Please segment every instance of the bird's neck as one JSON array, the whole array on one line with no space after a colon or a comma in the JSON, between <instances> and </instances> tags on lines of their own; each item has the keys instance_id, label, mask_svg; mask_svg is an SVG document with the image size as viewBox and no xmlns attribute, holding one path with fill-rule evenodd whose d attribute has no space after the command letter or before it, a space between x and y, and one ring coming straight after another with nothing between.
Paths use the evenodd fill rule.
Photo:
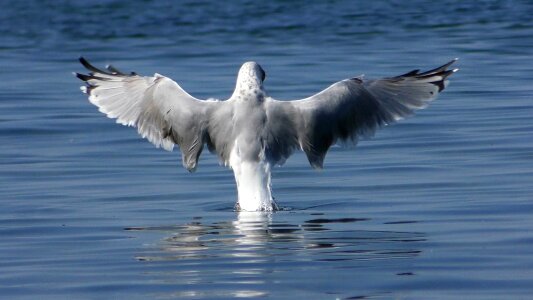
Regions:
<instances>
[{"instance_id":1,"label":"bird's neck","mask_svg":"<svg viewBox=\"0 0 533 300\"><path fill-rule=\"evenodd\" d=\"M231 98L233 99L246 101L253 99L257 100L260 99L264 99L266 94L262 84L258 81L250 78L243 80L238 80L234 91Z\"/></svg>"}]
</instances>

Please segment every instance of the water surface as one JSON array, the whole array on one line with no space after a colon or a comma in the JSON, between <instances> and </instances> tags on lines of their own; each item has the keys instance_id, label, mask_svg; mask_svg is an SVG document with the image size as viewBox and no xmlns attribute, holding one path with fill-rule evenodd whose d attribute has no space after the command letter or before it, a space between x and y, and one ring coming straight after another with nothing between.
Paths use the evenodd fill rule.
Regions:
<instances>
[{"instance_id":1,"label":"water surface","mask_svg":"<svg viewBox=\"0 0 533 300\"><path fill-rule=\"evenodd\" d=\"M361 3L349 1L308 2L196 1L14 1L0 3L0 295L9 299L170 299L174 298L207 299L245 297L325 299L426 299L431 298L524 299L533 293L533 233L533 138L533 94L531 64L533 60L533 7L529 1L432 2L378 1ZM99 113L78 90L80 83L70 72L83 70L76 60L81 54L100 66L110 63L123 70L149 75L157 72L171 77L197 98L228 98L232 93L236 73L243 61L256 60L267 72L266 88L275 99L302 99L338 80L363 74L368 78L401 74L415 68L432 68L455 57L461 58L449 88L427 109L398 124L383 129L371 140L360 142L356 149L333 148L327 156L324 171L314 172L300 152L273 173L274 196L286 210L271 214L237 213L232 210L236 197L232 172L220 166L216 157L204 152L197 173L190 174L182 168L179 152L166 153L141 139L133 129L119 126Z\"/></svg>"}]
</instances>

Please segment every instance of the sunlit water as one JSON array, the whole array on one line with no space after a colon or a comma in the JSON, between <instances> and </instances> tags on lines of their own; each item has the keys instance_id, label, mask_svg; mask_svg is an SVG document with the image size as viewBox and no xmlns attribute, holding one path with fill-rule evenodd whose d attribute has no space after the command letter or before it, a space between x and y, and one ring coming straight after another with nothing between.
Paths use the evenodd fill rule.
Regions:
<instances>
[{"instance_id":1,"label":"sunlit water","mask_svg":"<svg viewBox=\"0 0 533 300\"><path fill-rule=\"evenodd\" d=\"M449 298L478 299L527 299L533 292L533 138L533 71L533 7L529 1L440 1L436 2L376 1L369 2L335 1L311 4L307 1L258 3L251 1L214 2L53 1L1 1L0 14L0 297L8 299L136 299L266 297L285 299L358 299L362 298L407 299ZM76 60L82 54L100 66L112 62L117 68L149 75L158 72L176 80L188 91L198 98L228 98L233 90L236 73L242 61L257 60L267 72L266 88L274 98L293 99L306 97L341 79L363 74L368 78L399 74L415 68L431 68L458 56L460 71L452 77L450 86L434 104L414 117L380 131L371 141L361 141L356 149L333 148L327 156L323 172L312 171L301 152L293 156L284 167L273 170L273 194L284 210L273 214L234 213L236 194L232 172L220 166L216 157L204 152L197 172L191 175L181 167L179 152L167 153L139 138L134 129L119 126L99 113L78 90L80 83L70 72L83 70Z\"/></svg>"}]
</instances>

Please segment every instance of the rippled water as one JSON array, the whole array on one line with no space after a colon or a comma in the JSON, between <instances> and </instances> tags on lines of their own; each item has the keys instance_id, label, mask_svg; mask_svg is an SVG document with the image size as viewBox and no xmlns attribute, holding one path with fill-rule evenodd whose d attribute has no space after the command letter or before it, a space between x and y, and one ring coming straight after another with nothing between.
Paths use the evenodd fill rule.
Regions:
<instances>
[{"instance_id":1,"label":"rippled water","mask_svg":"<svg viewBox=\"0 0 533 300\"><path fill-rule=\"evenodd\" d=\"M453 298L482 299L527 299L533 292L533 196L533 84L533 6L530 1L366 1L290 2L216 1L7 1L0 2L0 295L8 299L136 299L266 297L285 299L360 299L364 298L403 299ZM139 138L134 129L121 127L100 114L78 90L79 82L70 72L82 70L76 60L82 54L100 66L111 63L121 69L146 74L161 73L178 81L187 91L200 98L229 98L238 68L245 60L257 60L267 72L266 88L274 98L291 99L306 97L341 79L363 74L368 78L400 74L415 68L431 68L458 56L460 70L438 100L415 117L383 129L371 140L361 142L355 150L336 147L327 155L324 171L314 172L300 152L273 173L274 196L286 210L272 214L237 213L232 210L236 198L233 174L207 153L202 156L197 173L190 175L181 166L179 152L167 153Z\"/></svg>"}]
</instances>

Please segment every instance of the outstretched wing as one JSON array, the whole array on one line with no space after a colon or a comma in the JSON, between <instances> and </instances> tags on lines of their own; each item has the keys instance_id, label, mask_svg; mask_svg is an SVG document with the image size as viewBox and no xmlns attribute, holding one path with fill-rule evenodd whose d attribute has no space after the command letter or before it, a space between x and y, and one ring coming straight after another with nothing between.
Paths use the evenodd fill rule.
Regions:
<instances>
[{"instance_id":1,"label":"outstretched wing","mask_svg":"<svg viewBox=\"0 0 533 300\"><path fill-rule=\"evenodd\" d=\"M194 171L205 142L205 135L210 111L219 101L205 101L194 98L186 92L174 81L164 76L156 74L152 77L144 77L133 73L125 74L110 66L104 71L93 66L83 58L79 58L82 65L90 71L88 75L76 73L77 77L87 84L81 87L82 91L89 95L89 101L98 107L100 112L104 113L110 118L116 118L119 124L136 127L140 135L147 139L157 147L161 147L168 151L172 150L176 143L182 151L183 165L190 171Z\"/></svg>"},{"instance_id":2,"label":"outstretched wing","mask_svg":"<svg viewBox=\"0 0 533 300\"><path fill-rule=\"evenodd\" d=\"M311 165L316 168L322 168L324 157L330 146L338 141L356 143L358 138L372 136L378 128L387 125L411 115L415 110L423 108L443 90L447 83L447 78L458 69L448 70L448 67L454 63L456 59L436 69L421 73L415 70L399 76L368 81L361 78L347 79L336 83L317 94L305 99L292 101L274 101L270 103L272 119L286 119L290 121L288 126L280 127L279 131L271 134L276 137L284 136L286 140L297 141L299 147L305 152Z\"/></svg>"}]
</instances>

